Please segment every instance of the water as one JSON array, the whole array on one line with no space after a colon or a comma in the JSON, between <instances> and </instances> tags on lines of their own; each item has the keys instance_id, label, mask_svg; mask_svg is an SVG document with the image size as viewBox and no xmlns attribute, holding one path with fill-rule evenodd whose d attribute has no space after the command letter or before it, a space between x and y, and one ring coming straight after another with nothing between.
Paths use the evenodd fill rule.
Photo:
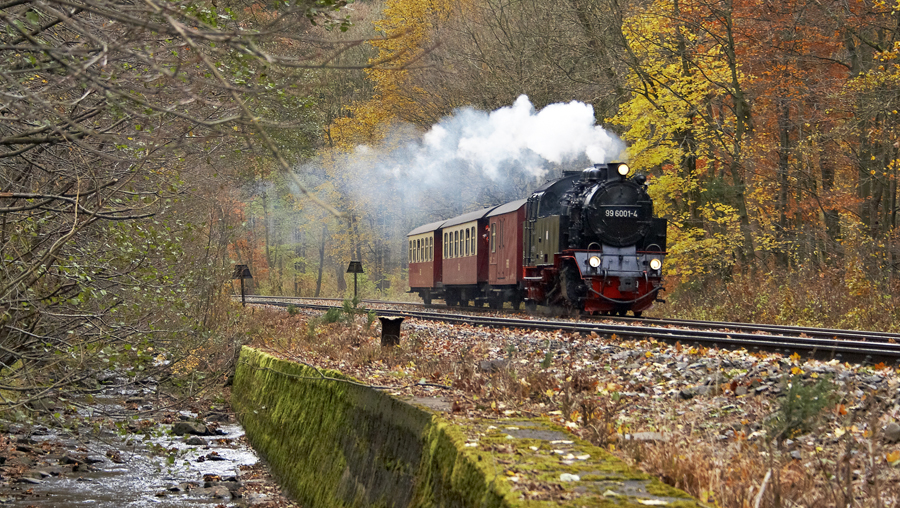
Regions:
<instances>
[{"instance_id":1,"label":"water","mask_svg":"<svg viewBox=\"0 0 900 508\"><path fill-rule=\"evenodd\" d=\"M199 436L206 444L194 446L184 443L187 436L168 435L171 425L153 423L145 432L120 436L109 434L84 440L51 431L42 435L32 435L33 448L38 450L42 441L61 444L64 449L53 451L50 461L39 457L35 465L28 468L29 476L43 476L39 484L12 483L7 486L0 485L0 508L38 507L45 508L90 506L94 508L105 508L243 506L248 504L231 498L239 486L241 467L258 463L258 456L241 438L245 432L237 423L220 423L217 436ZM64 451L65 455L86 457L97 462L87 467L81 466L75 471L57 464L59 455ZM125 408L106 400L97 402L93 408L122 413ZM181 412L192 420L197 414Z\"/></svg>"}]
</instances>

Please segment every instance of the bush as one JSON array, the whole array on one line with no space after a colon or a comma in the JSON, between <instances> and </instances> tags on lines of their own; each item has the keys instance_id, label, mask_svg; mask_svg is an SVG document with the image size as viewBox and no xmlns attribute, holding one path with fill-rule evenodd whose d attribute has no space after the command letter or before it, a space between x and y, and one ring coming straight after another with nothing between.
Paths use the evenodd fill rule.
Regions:
<instances>
[{"instance_id":1,"label":"bush","mask_svg":"<svg viewBox=\"0 0 900 508\"><path fill-rule=\"evenodd\" d=\"M788 383L788 390L784 397L780 399L780 405L767 423L774 439L792 438L812 431L815 427L823 409L837 403L837 395L832 381L828 379L820 379L811 384L805 384L800 376L793 376Z\"/></svg>"}]
</instances>

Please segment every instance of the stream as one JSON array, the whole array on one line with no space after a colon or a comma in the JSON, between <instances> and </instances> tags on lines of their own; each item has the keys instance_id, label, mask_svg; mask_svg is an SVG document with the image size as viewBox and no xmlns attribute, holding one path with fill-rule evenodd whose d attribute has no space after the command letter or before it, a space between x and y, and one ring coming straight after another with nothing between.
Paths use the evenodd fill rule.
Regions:
<instances>
[{"instance_id":1,"label":"stream","mask_svg":"<svg viewBox=\"0 0 900 508\"><path fill-rule=\"evenodd\" d=\"M86 427L73 431L26 426L11 426L5 437L8 453L0 459L0 507L38 507L45 508L90 506L94 508L147 507L242 507L269 502L267 494L244 494L244 488L248 483L265 481L253 478L250 472L259 459L243 438L244 431L227 412L207 412L201 420L198 414L189 411L171 412L166 417L140 420L127 416L140 401L139 409L145 411L153 407L146 393L118 393L95 399L91 406L78 412L82 419L96 411L119 415L116 424L121 430L105 427L99 429ZM133 408L127 408L123 402L127 397Z\"/></svg>"}]
</instances>

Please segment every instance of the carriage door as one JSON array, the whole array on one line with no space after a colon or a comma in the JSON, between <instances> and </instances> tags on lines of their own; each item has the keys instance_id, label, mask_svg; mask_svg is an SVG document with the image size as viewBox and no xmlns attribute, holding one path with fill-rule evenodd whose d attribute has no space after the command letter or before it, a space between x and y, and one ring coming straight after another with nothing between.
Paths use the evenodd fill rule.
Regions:
<instances>
[{"instance_id":1,"label":"carriage door","mask_svg":"<svg viewBox=\"0 0 900 508\"><path fill-rule=\"evenodd\" d=\"M497 259L500 254L497 243L497 230L498 224L496 219L491 219L488 231L488 243L489 261L490 267L489 271L494 273L496 276L496 271Z\"/></svg>"},{"instance_id":2,"label":"carriage door","mask_svg":"<svg viewBox=\"0 0 900 508\"><path fill-rule=\"evenodd\" d=\"M495 249L492 250L493 257L493 261L496 265L495 270L497 281L503 281L506 279L508 271L504 264L505 252L504 245L506 241L505 228L506 216L498 216L496 219L496 226Z\"/></svg>"}]
</instances>

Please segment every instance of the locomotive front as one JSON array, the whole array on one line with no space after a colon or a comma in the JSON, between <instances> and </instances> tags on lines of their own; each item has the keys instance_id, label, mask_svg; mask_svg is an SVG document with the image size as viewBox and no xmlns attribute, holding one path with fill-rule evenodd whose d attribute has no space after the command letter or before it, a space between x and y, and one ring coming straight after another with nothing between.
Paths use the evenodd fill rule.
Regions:
<instances>
[{"instance_id":1,"label":"locomotive front","mask_svg":"<svg viewBox=\"0 0 900 508\"><path fill-rule=\"evenodd\" d=\"M653 204L646 188L646 177L639 175L629 178L629 168L625 163L597 164L560 182L567 182L565 193L554 192L559 203L559 242L552 266L535 266L531 271L531 283L526 284L529 296L546 305L560 305L581 311L624 314L630 310L637 315L651 306L662 287L662 267L666 245L666 219L653 218ZM546 208L547 191L540 191L533 197L534 206ZM535 218L534 227L541 229L540 221L548 219L537 213L529 216ZM542 239L531 235L532 247L540 246ZM540 281L534 275L540 274Z\"/></svg>"}]
</instances>

